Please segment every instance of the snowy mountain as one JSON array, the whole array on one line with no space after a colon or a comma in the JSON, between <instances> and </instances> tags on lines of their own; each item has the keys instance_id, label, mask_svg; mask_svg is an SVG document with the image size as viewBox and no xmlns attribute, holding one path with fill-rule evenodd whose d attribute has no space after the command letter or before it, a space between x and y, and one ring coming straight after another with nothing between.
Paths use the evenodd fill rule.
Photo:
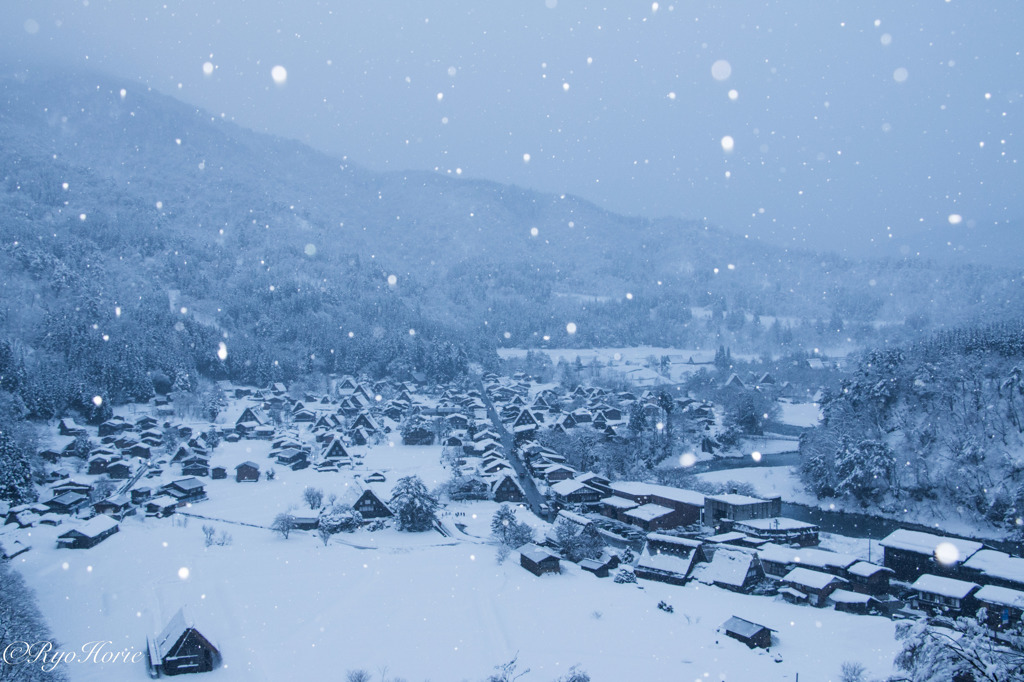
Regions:
<instances>
[{"instance_id":1,"label":"snowy mountain","mask_svg":"<svg viewBox=\"0 0 1024 682\"><path fill-rule=\"evenodd\" d=\"M612 214L582 200L432 173L376 173L295 143L255 133L140 86L91 73L57 75L30 69L0 79L0 158L5 169L1 258L8 277L4 334L38 348L40 332L52 341L59 333L39 327L61 305L81 314L84 295L104 314L119 306L144 305L150 322L165 299L211 338L225 331L235 334L235 358L245 339L264 349L268 341L289 371L299 371L300 358L328 357L351 339L370 339L363 351L385 365L407 351L379 352L382 346L408 346L410 329L428 339L455 339L472 358L496 346L709 345L725 342L757 352L822 345L849 346L914 335L924 328L1020 315L1022 304L1012 272L965 264L939 266L919 258L858 260L773 247L697 221L629 217ZM247 367L263 362L247 349Z\"/></svg>"}]
</instances>

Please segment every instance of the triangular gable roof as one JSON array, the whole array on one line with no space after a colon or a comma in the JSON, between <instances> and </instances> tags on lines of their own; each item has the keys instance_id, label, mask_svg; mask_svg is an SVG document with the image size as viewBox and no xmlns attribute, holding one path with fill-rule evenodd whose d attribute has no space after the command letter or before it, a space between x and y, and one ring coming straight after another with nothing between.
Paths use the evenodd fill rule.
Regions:
<instances>
[{"instance_id":1,"label":"triangular gable roof","mask_svg":"<svg viewBox=\"0 0 1024 682\"><path fill-rule=\"evenodd\" d=\"M217 647L197 630L191 617L183 606L176 613L161 632L153 641L157 658L156 664L173 652L175 646L189 631L193 631L201 637L216 651Z\"/></svg>"}]
</instances>

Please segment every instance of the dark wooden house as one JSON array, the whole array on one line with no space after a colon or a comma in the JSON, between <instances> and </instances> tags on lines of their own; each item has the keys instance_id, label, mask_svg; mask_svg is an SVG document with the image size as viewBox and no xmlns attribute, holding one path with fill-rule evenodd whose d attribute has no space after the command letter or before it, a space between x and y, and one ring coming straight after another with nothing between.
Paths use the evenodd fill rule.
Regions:
<instances>
[{"instance_id":1,"label":"dark wooden house","mask_svg":"<svg viewBox=\"0 0 1024 682\"><path fill-rule=\"evenodd\" d=\"M364 519L386 518L394 515L391 509L370 489L366 489L359 497L352 507L361 514Z\"/></svg>"},{"instance_id":2,"label":"dark wooden house","mask_svg":"<svg viewBox=\"0 0 1024 682\"><path fill-rule=\"evenodd\" d=\"M135 507L131 504L131 499L127 493L121 493L100 501L93 504L93 508L97 514L103 514L118 519L123 519L126 515L131 515L135 513Z\"/></svg>"},{"instance_id":3,"label":"dark wooden house","mask_svg":"<svg viewBox=\"0 0 1024 682\"><path fill-rule=\"evenodd\" d=\"M987 625L994 630L1003 630L1012 628L1019 624L1024 614L1024 591L993 585L986 585L973 594L976 603L987 610Z\"/></svg>"},{"instance_id":4,"label":"dark wooden house","mask_svg":"<svg viewBox=\"0 0 1024 682\"><path fill-rule=\"evenodd\" d=\"M746 644L750 648L762 648L767 649L771 646L772 634L775 630L738 617L733 616L721 626L721 630L728 636Z\"/></svg>"},{"instance_id":5,"label":"dark wooden house","mask_svg":"<svg viewBox=\"0 0 1024 682\"><path fill-rule=\"evenodd\" d=\"M512 475L501 475L491 484L491 488L493 499L498 502L522 502L525 498L525 493L520 485Z\"/></svg>"},{"instance_id":6,"label":"dark wooden house","mask_svg":"<svg viewBox=\"0 0 1024 682\"><path fill-rule=\"evenodd\" d=\"M896 579L909 582L926 573L953 575L961 564L983 548L983 543L961 539L902 529L898 529L879 542L883 548L883 566L894 570ZM943 563L936 558L941 544L949 550L942 553Z\"/></svg>"},{"instance_id":7,"label":"dark wooden house","mask_svg":"<svg viewBox=\"0 0 1024 682\"><path fill-rule=\"evenodd\" d=\"M826 605L829 597L836 589L844 587L848 584L846 580L832 574L801 567L790 570L783 578L781 582L785 586L780 592L786 600L795 603L808 603L813 606L822 607Z\"/></svg>"},{"instance_id":8,"label":"dark wooden house","mask_svg":"<svg viewBox=\"0 0 1024 682\"><path fill-rule=\"evenodd\" d=\"M254 482L258 481L260 477L260 470L258 465L250 461L245 461L235 467L236 475L236 482L245 482L249 481Z\"/></svg>"},{"instance_id":9,"label":"dark wooden house","mask_svg":"<svg viewBox=\"0 0 1024 682\"><path fill-rule=\"evenodd\" d=\"M57 542L59 547L69 549L85 549L93 547L108 537L119 531L119 525L114 519L104 515L98 515L81 525L58 536Z\"/></svg>"},{"instance_id":10,"label":"dark wooden house","mask_svg":"<svg viewBox=\"0 0 1024 682\"><path fill-rule=\"evenodd\" d=\"M973 614L976 607L976 602L972 596L981 588L978 584L938 575L926 574L919 577L910 587L914 594L911 599L911 604L918 609L954 616Z\"/></svg>"},{"instance_id":11,"label":"dark wooden house","mask_svg":"<svg viewBox=\"0 0 1024 682\"><path fill-rule=\"evenodd\" d=\"M192 620L184 608L179 610L160 634L147 638L147 667L151 677L157 678L163 675L169 676L187 673L210 672L221 665L221 654L216 645L197 630Z\"/></svg>"},{"instance_id":12,"label":"dark wooden house","mask_svg":"<svg viewBox=\"0 0 1024 682\"><path fill-rule=\"evenodd\" d=\"M88 504L89 498L85 495L75 492L65 492L49 500L44 503L50 511L60 514L75 514L79 509Z\"/></svg>"},{"instance_id":13,"label":"dark wooden house","mask_svg":"<svg viewBox=\"0 0 1024 682\"><path fill-rule=\"evenodd\" d=\"M534 544L530 543L518 548L521 566L535 575L540 576L546 573L560 573L560 561L558 556L553 554L547 550Z\"/></svg>"},{"instance_id":14,"label":"dark wooden house","mask_svg":"<svg viewBox=\"0 0 1024 682\"><path fill-rule=\"evenodd\" d=\"M634 571L637 577L677 585L684 585L690 579L691 571L696 564L708 561L700 541L649 532L646 543Z\"/></svg>"}]
</instances>

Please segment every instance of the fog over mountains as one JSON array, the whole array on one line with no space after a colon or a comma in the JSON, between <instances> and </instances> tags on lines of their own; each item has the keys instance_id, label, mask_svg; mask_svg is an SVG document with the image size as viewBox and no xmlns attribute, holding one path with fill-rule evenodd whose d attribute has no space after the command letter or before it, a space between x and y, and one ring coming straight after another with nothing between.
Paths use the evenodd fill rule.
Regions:
<instances>
[{"instance_id":1,"label":"fog over mountains","mask_svg":"<svg viewBox=\"0 0 1024 682\"><path fill-rule=\"evenodd\" d=\"M68 292L41 295L42 282L61 271L92 282L113 307L139 291L172 292L201 324L247 333L272 309L295 320L315 312L327 330L361 333L359 324L375 324L376 334L441 327L474 337L471 346L659 344L687 347L728 343L748 350L778 352L777 344L844 346L892 342L926 328L1014 317L1021 312L1020 268L991 268L986 252L1005 262L1015 248L980 248L983 240L965 239L966 249L904 242L892 248L900 257L858 260L770 246L698 221L620 217L579 199L435 173L376 173L359 166L359 159L333 158L296 143L254 133L136 84L89 73L53 75L42 69L21 69L0 80L0 149L4 171L3 259L15 276L6 286L6 332L32 345L38 319ZM298 325L284 324L295 344ZM19 298L35 301L30 309L19 309ZM781 333L802 323L806 333ZM567 322L576 322L577 334L566 333Z\"/></svg>"}]
</instances>

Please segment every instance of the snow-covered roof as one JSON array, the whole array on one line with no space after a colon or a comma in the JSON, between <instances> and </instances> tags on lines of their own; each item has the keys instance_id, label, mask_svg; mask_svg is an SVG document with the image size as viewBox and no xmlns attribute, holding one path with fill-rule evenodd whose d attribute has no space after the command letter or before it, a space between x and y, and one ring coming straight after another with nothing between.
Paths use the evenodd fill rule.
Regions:
<instances>
[{"instance_id":1,"label":"snow-covered roof","mask_svg":"<svg viewBox=\"0 0 1024 682\"><path fill-rule=\"evenodd\" d=\"M975 593L975 598L982 602L1014 607L1020 609L1024 609L1024 592L1008 588L998 586L986 585Z\"/></svg>"},{"instance_id":2,"label":"snow-covered roof","mask_svg":"<svg viewBox=\"0 0 1024 682\"><path fill-rule=\"evenodd\" d=\"M649 503L624 512L626 516L638 519L644 521L650 521L674 513L674 510L657 504Z\"/></svg>"},{"instance_id":3,"label":"snow-covered roof","mask_svg":"<svg viewBox=\"0 0 1024 682\"><path fill-rule=\"evenodd\" d=\"M719 495L707 496L707 499L711 499L735 506L758 504L766 502L766 500L733 493Z\"/></svg>"},{"instance_id":4,"label":"snow-covered roof","mask_svg":"<svg viewBox=\"0 0 1024 682\"><path fill-rule=\"evenodd\" d=\"M773 518L753 519L738 521L733 525L741 526L763 531L778 530L782 531L805 530L819 527L813 524L784 517L771 517Z\"/></svg>"},{"instance_id":5,"label":"snow-covered roof","mask_svg":"<svg viewBox=\"0 0 1024 682\"><path fill-rule=\"evenodd\" d=\"M834 581L845 583L848 581L833 575L800 567L793 569L783 577L783 581L792 584L817 590L824 589Z\"/></svg>"},{"instance_id":6,"label":"snow-covered roof","mask_svg":"<svg viewBox=\"0 0 1024 682\"><path fill-rule=\"evenodd\" d=\"M868 595L841 589L837 589L830 594L830 599L834 602L838 603L855 604L865 604L871 601L873 597Z\"/></svg>"},{"instance_id":7,"label":"snow-covered roof","mask_svg":"<svg viewBox=\"0 0 1024 682\"><path fill-rule=\"evenodd\" d=\"M537 563L549 558L557 556L547 550L533 543L528 543L518 548L517 550L520 554Z\"/></svg>"},{"instance_id":8,"label":"snow-covered roof","mask_svg":"<svg viewBox=\"0 0 1024 682\"><path fill-rule=\"evenodd\" d=\"M592 523L591 520L573 512L563 509L558 512L558 519L565 519L575 524L582 526L586 526Z\"/></svg>"},{"instance_id":9,"label":"snow-covered roof","mask_svg":"<svg viewBox=\"0 0 1024 682\"><path fill-rule=\"evenodd\" d=\"M631 509L638 506L637 502L616 496L611 496L601 500L601 503L617 509Z\"/></svg>"},{"instance_id":10,"label":"snow-covered roof","mask_svg":"<svg viewBox=\"0 0 1024 682\"><path fill-rule=\"evenodd\" d=\"M915 591L960 599L967 597L971 592L979 587L976 583L964 581L946 577L926 574L919 577L910 587Z\"/></svg>"},{"instance_id":11,"label":"snow-covered roof","mask_svg":"<svg viewBox=\"0 0 1024 682\"><path fill-rule=\"evenodd\" d=\"M715 583L737 587L741 587L744 583L754 557L748 552L738 549L732 549L721 547L715 551L714 556L710 562L698 564L694 569L693 577L699 581L708 584Z\"/></svg>"},{"instance_id":12,"label":"snow-covered roof","mask_svg":"<svg viewBox=\"0 0 1024 682\"><path fill-rule=\"evenodd\" d=\"M847 569L849 574L860 577L869 577L881 572L895 573L893 570L888 568L864 561L859 561Z\"/></svg>"},{"instance_id":13,"label":"snow-covered roof","mask_svg":"<svg viewBox=\"0 0 1024 682\"><path fill-rule=\"evenodd\" d=\"M771 628L748 621L739 617L733 616L728 619L722 626L725 631L734 633L747 638L753 637L762 630L765 629L775 632Z\"/></svg>"},{"instance_id":14,"label":"snow-covered roof","mask_svg":"<svg viewBox=\"0 0 1024 682\"><path fill-rule=\"evenodd\" d=\"M736 531L729 531L731 532L722 533L704 538L705 542L716 543L726 543L735 541L747 537L746 534Z\"/></svg>"},{"instance_id":15,"label":"snow-covered roof","mask_svg":"<svg viewBox=\"0 0 1024 682\"><path fill-rule=\"evenodd\" d=\"M552 491L561 496L566 496L581 490L594 490L593 488L573 479L567 479L551 485L550 487Z\"/></svg>"},{"instance_id":16,"label":"snow-covered roof","mask_svg":"<svg viewBox=\"0 0 1024 682\"><path fill-rule=\"evenodd\" d=\"M977 570L988 576L1000 578L1024 584L1024 558L1013 557L1005 553L994 550L982 549L971 556L964 564L965 568Z\"/></svg>"},{"instance_id":17,"label":"snow-covered roof","mask_svg":"<svg viewBox=\"0 0 1024 682\"><path fill-rule=\"evenodd\" d=\"M952 537L947 537L903 529L898 529L879 542L883 547L932 556L940 543L949 543L957 549L960 561L967 559L983 548L983 543Z\"/></svg>"},{"instance_id":18,"label":"snow-covered roof","mask_svg":"<svg viewBox=\"0 0 1024 682\"><path fill-rule=\"evenodd\" d=\"M628 481L612 482L609 487L615 492L619 494L640 496L638 495L658 496L675 501L702 507L705 499L704 495L695 491L662 485Z\"/></svg>"},{"instance_id":19,"label":"snow-covered roof","mask_svg":"<svg viewBox=\"0 0 1024 682\"><path fill-rule=\"evenodd\" d=\"M647 538L650 542L671 544L692 549L699 547L702 543L700 541L691 539L657 533L648 533Z\"/></svg>"},{"instance_id":20,"label":"snow-covered roof","mask_svg":"<svg viewBox=\"0 0 1024 682\"><path fill-rule=\"evenodd\" d=\"M637 568L648 568L663 572L673 573L682 576L686 576L690 569L692 563L693 555L691 554L683 557L670 553L657 553L652 554L645 548L637 564Z\"/></svg>"},{"instance_id":21,"label":"snow-covered roof","mask_svg":"<svg viewBox=\"0 0 1024 682\"><path fill-rule=\"evenodd\" d=\"M774 544L766 544L759 549L762 560L783 564L795 563L818 568L836 567L843 568L853 565L859 560L856 556L813 548L802 548L796 549Z\"/></svg>"},{"instance_id":22,"label":"snow-covered roof","mask_svg":"<svg viewBox=\"0 0 1024 682\"><path fill-rule=\"evenodd\" d=\"M107 515L100 514L87 521L81 525L61 535L61 537L76 533L89 538L94 538L109 530L118 526L117 521Z\"/></svg>"}]
</instances>

